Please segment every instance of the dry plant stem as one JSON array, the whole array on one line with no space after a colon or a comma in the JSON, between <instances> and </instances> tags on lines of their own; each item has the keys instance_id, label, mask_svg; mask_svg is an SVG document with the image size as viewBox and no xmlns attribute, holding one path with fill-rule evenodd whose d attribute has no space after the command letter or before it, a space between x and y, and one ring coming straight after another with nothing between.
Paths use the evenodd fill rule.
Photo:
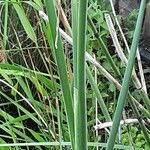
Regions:
<instances>
[{"instance_id":1,"label":"dry plant stem","mask_svg":"<svg viewBox=\"0 0 150 150\"><path fill-rule=\"evenodd\" d=\"M85 52L86 60L88 61L98 68L99 68L99 69L106 78L110 81L114 83L117 87L118 90L119 88L120 90L121 86L118 81L113 78L99 63L87 52ZM67 35L60 27L60 30L59 30L63 38L64 38L72 45L73 44L72 39L69 35Z\"/></svg>"},{"instance_id":2,"label":"dry plant stem","mask_svg":"<svg viewBox=\"0 0 150 150\"><path fill-rule=\"evenodd\" d=\"M61 4L60 0L56 0L56 3L55 4L58 11L59 11L60 19L62 22L65 28L69 34L70 35L72 35L72 31L70 25L66 16L62 7L61 8Z\"/></svg>"},{"instance_id":3,"label":"dry plant stem","mask_svg":"<svg viewBox=\"0 0 150 150\"><path fill-rule=\"evenodd\" d=\"M6 63L7 61L6 53L5 50L2 39L0 37L0 63Z\"/></svg>"},{"instance_id":4,"label":"dry plant stem","mask_svg":"<svg viewBox=\"0 0 150 150\"><path fill-rule=\"evenodd\" d=\"M108 80L113 82L117 87L117 90L119 88L120 90L121 86L122 85L118 85L118 81L117 81L114 79L112 77L98 62L94 60L94 58L87 52L85 52L85 54L86 60L87 60L93 64L101 70L103 75L106 76L107 76ZM67 34L60 28L59 27L59 31L61 35L66 41L72 45L73 45L73 42L71 37ZM39 11L39 15L47 22L48 22L48 18L46 14L42 11Z\"/></svg>"},{"instance_id":5,"label":"dry plant stem","mask_svg":"<svg viewBox=\"0 0 150 150\"><path fill-rule=\"evenodd\" d=\"M91 56L87 53L86 52L86 57L89 59L87 60L92 59L90 60L95 63L95 61L91 60L93 59L92 56ZM117 86L120 87L120 86L121 85ZM139 102L135 103L138 104L138 103ZM115 79L113 80L115 81ZM116 83L118 83L117 81ZM131 95L130 97L132 97ZM97 64L98 63L96 63L96 64ZM104 70L105 70L105 69L104 68ZM106 72L107 72L107 71L106 70ZM105 76L105 75L104 74L104 76ZM111 75L110 76L111 78ZM114 82L114 83L115 83L116 82Z\"/></svg>"},{"instance_id":6,"label":"dry plant stem","mask_svg":"<svg viewBox=\"0 0 150 150\"><path fill-rule=\"evenodd\" d=\"M86 57L87 61L88 61L98 68L98 69L103 75L105 77L116 86L116 88L120 91L122 86L121 85L121 84L108 73L97 61L94 61L94 59L91 55L86 52ZM142 114L145 114L149 119L150 117L150 113L136 100L129 92L128 94L130 98L135 104L140 111L144 113Z\"/></svg>"},{"instance_id":7,"label":"dry plant stem","mask_svg":"<svg viewBox=\"0 0 150 150\"><path fill-rule=\"evenodd\" d=\"M86 60L93 64L95 66L96 66L103 75L105 77L111 82L114 83L114 84L117 88L119 90L121 89L121 85L120 84L116 79L112 77L112 75L107 72L92 56L87 52L85 53L86 57ZM145 113L143 114L148 114L145 116L149 116L150 119L150 115L148 111L132 96L130 96L131 98L135 103L139 110L142 110L140 111ZM72 45L72 38L68 35L60 28L60 30L59 30L63 38L67 40L66 41Z\"/></svg>"},{"instance_id":8,"label":"dry plant stem","mask_svg":"<svg viewBox=\"0 0 150 150\"><path fill-rule=\"evenodd\" d=\"M121 88L121 87L120 83L107 72L94 58L87 52L85 54L87 62L88 61L98 68L99 70L103 75L105 77L111 82L114 83L114 84L117 88L119 91ZM135 102L135 104L139 110L145 114L146 114L147 117L150 118L150 113L144 108L145 107L141 105L134 97L130 95L131 99ZM73 45L73 42L71 37L65 32L60 28L59 29L60 33L63 38L70 44ZM39 14L46 22L48 22L48 18L46 14L42 11L40 11Z\"/></svg>"},{"instance_id":9,"label":"dry plant stem","mask_svg":"<svg viewBox=\"0 0 150 150\"><path fill-rule=\"evenodd\" d=\"M117 17L114 7L113 1L111 0L109 0L111 5L112 11L115 18L115 20L120 32L124 42L128 52L129 54L130 50L128 44L123 32L118 20ZM143 80L140 82L142 82L142 86L145 94L147 95L147 90L144 77L144 74L142 70L143 70L140 64L139 68L141 68L140 75L141 76Z\"/></svg>"},{"instance_id":10,"label":"dry plant stem","mask_svg":"<svg viewBox=\"0 0 150 150\"><path fill-rule=\"evenodd\" d=\"M141 79L141 81L143 88L147 95L147 89L145 80L144 75L142 64L139 52L139 48L137 51L137 58L139 70L140 75Z\"/></svg>"},{"instance_id":11,"label":"dry plant stem","mask_svg":"<svg viewBox=\"0 0 150 150\"><path fill-rule=\"evenodd\" d=\"M133 66L135 61L137 46L139 41L141 29L142 28L142 24L144 16L144 9L146 5L146 0L142 0L141 3L138 16L137 21L133 38L132 42L131 49L129 57L127 66L125 72L124 76L121 90L119 96L116 109L114 114L113 123L110 135L108 139L107 146L106 150L113 150L116 138L117 133L121 118L124 106L126 102L126 97L128 93L130 82L130 81L132 74ZM150 140L147 132L145 132L146 130L144 125L140 121L141 125L140 123L143 132L144 132L145 139L146 139L148 144L150 144ZM136 107L134 107L134 105L131 105L136 115L138 116L136 109ZM148 101L145 101L146 104L148 109L150 108L149 103ZM131 101L129 102L132 104Z\"/></svg>"},{"instance_id":12,"label":"dry plant stem","mask_svg":"<svg viewBox=\"0 0 150 150\"><path fill-rule=\"evenodd\" d=\"M105 16L105 18L109 31L114 44L119 57L120 57L120 58L122 62L122 63L126 65L127 63L127 59L122 50L121 46L117 37L117 33L116 32L112 21L110 15L106 13Z\"/></svg>"},{"instance_id":13,"label":"dry plant stem","mask_svg":"<svg viewBox=\"0 0 150 150\"><path fill-rule=\"evenodd\" d=\"M107 133L110 134L110 130L108 128L104 128ZM98 125L104 124L102 123L98 120L96 121L100 124ZM97 132L99 131L97 130L96 130ZM93 128L92 127L92 129L93 129Z\"/></svg>"},{"instance_id":14,"label":"dry plant stem","mask_svg":"<svg viewBox=\"0 0 150 150\"><path fill-rule=\"evenodd\" d=\"M105 18L108 28L114 44L119 57L120 57L121 60L124 65L126 66L128 61L122 50L121 46L117 37L117 35L113 24L111 18L109 14L105 14ZM134 68L133 67L132 79L134 83L136 88L139 89L140 89L142 85L141 84L138 78L137 77L136 73Z\"/></svg>"},{"instance_id":15,"label":"dry plant stem","mask_svg":"<svg viewBox=\"0 0 150 150\"><path fill-rule=\"evenodd\" d=\"M86 52L86 60L88 61L98 68L98 69L103 75L104 76L111 82L115 84L117 88L117 89L121 89L121 86L118 81L113 78L100 64L96 61L94 59L90 54Z\"/></svg>"},{"instance_id":16,"label":"dry plant stem","mask_svg":"<svg viewBox=\"0 0 150 150\"><path fill-rule=\"evenodd\" d=\"M140 93L143 97L143 99L147 107L149 107L150 106L149 99L148 95L147 94L146 86L144 78L144 74L142 72L144 71L142 71L140 72L143 79L142 81L142 85ZM118 26L122 36L124 40L125 44L128 50L128 48L129 48L123 33L118 21L116 16L112 1L110 0L113 12ZM137 78L133 78L136 80L137 82Z\"/></svg>"},{"instance_id":17,"label":"dry plant stem","mask_svg":"<svg viewBox=\"0 0 150 150\"><path fill-rule=\"evenodd\" d=\"M123 32L120 25L118 20L117 17L114 7L113 2L112 0L109 0L111 5L112 11L115 18L115 20L120 32L124 42L128 52L129 54L130 50L129 47Z\"/></svg>"},{"instance_id":18,"label":"dry plant stem","mask_svg":"<svg viewBox=\"0 0 150 150\"><path fill-rule=\"evenodd\" d=\"M110 127L112 126L113 122L104 122L106 123L102 123L94 126L91 128L95 131L96 130L98 130ZM122 120L120 121L120 125L124 125L134 123L139 123L138 119L124 119L126 120Z\"/></svg>"}]
</instances>

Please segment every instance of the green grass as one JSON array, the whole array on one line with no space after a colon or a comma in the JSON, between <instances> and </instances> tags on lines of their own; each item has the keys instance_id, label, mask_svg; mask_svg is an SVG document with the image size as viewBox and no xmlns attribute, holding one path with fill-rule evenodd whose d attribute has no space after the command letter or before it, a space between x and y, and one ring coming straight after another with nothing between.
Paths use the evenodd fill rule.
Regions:
<instances>
[{"instance_id":1,"label":"green grass","mask_svg":"<svg viewBox=\"0 0 150 150\"><path fill-rule=\"evenodd\" d=\"M124 66L116 56L115 49L109 36L109 31L106 23L104 19L104 14L108 12L112 14L110 7L101 1L89 0L90 1L65 0L61 1L62 10L65 12L69 26L64 26L65 22L60 21L58 15L61 12L59 4L56 8L54 1L45 0L44 2L40 0L24 1L11 0L0 3L1 13L1 37L2 41L0 46L7 56L5 63L0 63L0 133L0 149L12 150L29 149L33 148L41 150L44 149L61 150L69 148L75 150L94 150L98 148L111 150L114 146L117 149L133 149L133 147L138 150L149 149L149 129L147 125L147 119L150 119L149 98L147 94L142 90L135 89L134 81L130 81L133 64L137 69L137 65L134 61L138 40L140 33L144 8L144 0L139 13L139 17L134 37L130 33L131 27L126 26L129 40L133 39L131 46L131 53L126 56L130 65ZM127 118L135 118L139 119L139 123L119 127L119 122L122 117L122 110L125 110ZM98 130L99 137L92 129L99 122L103 123L114 120L113 126L104 130ZM61 36L59 29L59 25L69 37ZM39 15L39 11L47 13L46 20ZM120 33L118 31L119 42L124 45L120 37ZM126 47L122 47L126 55ZM118 127L123 131L118 133ZM144 117L146 122L142 122ZM130 141L126 141L127 137ZM142 109L140 103L143 105Z\"/></svg>"}]
</instances>

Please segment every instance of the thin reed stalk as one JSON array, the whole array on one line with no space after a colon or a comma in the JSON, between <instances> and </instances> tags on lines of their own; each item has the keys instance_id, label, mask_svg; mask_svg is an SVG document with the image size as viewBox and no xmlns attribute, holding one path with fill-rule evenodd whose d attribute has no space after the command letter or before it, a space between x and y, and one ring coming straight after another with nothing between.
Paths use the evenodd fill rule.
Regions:
<instances>
[{"instance_id":1,"label":"thin reed stalk","mask_svg":"<svg viewBox=\"0 0 150 150\"><path fill-rule=\"evenodd\" d=\"M73 105L73 101L71 91L69 85L67 74L66 64L65 61L62 43L59 32L58 28L58 17L56 16L56 12L54 2L53 0L47 0L45 1L48 14L50 29L52 36L52 43L54 44L50 46L52 46L54 50L57 63L58 67L59 74L61 85L62 92L63 94L65 107L67 118L71 142L72 144L72 149L74 146L74 118Z\"/></svg>"},{"instance_id":2,"label":"thin reed stalk","mask_svg":"<svg viewBox=\"0 0 150 150\"><path fill-rule=\"evenodd\" d=\"M75 150L81 150L79 149L86 150L87 148L87 127L86 108L86 94L85 89L86 85L86 81L85 60L86 40L86 35L87 17L87 6L88 0L79 0L77 4L75 5L78 5L78 12L79 10L78 18L78 22L77 20L78 25L76 25L77 27L77 49L76 53L77 59L77 63L76 67L77 71L77 87L75 93L77 93L77 99L74 100L75 108Z\"/></svg>"},{"instance_id":3,"label":"thin reed stalk","mask_svg":"<svg viewBox=\"0 0 150 150\"><path fill-rule=\"evenodd\" d=\"M89 67L86 63L87 77L88 78L92 88L94 92L100 107L104 116L106 120L107 121L111 121L111 118L106 106L103 99L101 94L96 83L95 82Z\"/></svg>"},{"instance_id":4,"label":"thin reed stalk","mask_svg":"<svg viewBox=\"0 0 150 150\"><path fill-rule=\"evenodd\" d=\"M128 91L129 86L131 79L132 72L133 66L135 59L137 47L139 39L142 26L143 19L144 15L144 11L146 3L146 0L142 0L141 3L141 4L138 17L136 26L135 31L133 38L132 44L127 67L125 73L122 86L118 100L117 107L114 116L112 129L108 140L107 150L113 150L117 133L119 126L122 114L123 109L125 104Z\"/></svg>"}]
</instances>

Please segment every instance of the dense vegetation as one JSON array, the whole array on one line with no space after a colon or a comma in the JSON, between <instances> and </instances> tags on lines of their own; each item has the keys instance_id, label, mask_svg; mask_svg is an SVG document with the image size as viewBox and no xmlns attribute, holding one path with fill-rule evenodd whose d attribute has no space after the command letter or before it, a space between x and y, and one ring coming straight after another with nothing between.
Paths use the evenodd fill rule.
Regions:
<instances>
[{"instance_id":1,"label":"dense vegetation","mask_svg":"<svg viewBox=\"0 0 150 150\"><path fill-rule=\"evenodd\" d=\"M0 140L0 149L5 150L55 149L91 150L100 149L123 149L128 150L132 149L143 150L150 150L150 97L148 78L150 72L148 66L144 64L143 69L139 55L135 58L137 48L140 37L146 0L142 0L141 5L139 10L134 10L127 16L122 16L118 11L117 16L112 5L107 0L78 0L61 0L29 0L25 1L21 0L0 0L0 72ZM145 72L145 79L143 75Z\"/></svg>"}]
</instances>

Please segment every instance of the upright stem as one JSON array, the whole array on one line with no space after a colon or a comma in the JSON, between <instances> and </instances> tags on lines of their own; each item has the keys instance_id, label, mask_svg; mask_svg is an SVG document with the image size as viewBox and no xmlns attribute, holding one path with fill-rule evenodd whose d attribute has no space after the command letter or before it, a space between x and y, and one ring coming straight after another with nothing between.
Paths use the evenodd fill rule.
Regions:
<instances>
[{"instance_id":1,"label":"upright stem","mask_svg":"<svg viewBox=\"0 0 150 150\"><path fill-rule=\"evenodd\" d=\"M89 67L86 63L87 78L88 78L92 88L95 94L100 107L104 116L107 122L108 120L108 122L111 121L111 117L110 116L107 108L105 104L102 96L100 92L96 83L95 82Z\"/></svg>"},{"instance_id":2,"label":"upright stem","mask_svg":"<svg viewBox=\"0 0 150 150\"><path fill-rule=\"evenodd\" d=\"M58 18L56 15L56 10L54 4L54 0L45 0L47 11L48 13L49 23L52 39L52 45L51 45L54 50L55 55L58 68L61 85L65 107L67 117L67 121L69 129L70 139L71 139L72 149L74 149L74 116L73 105L73 101L68 79L67 70L66 66L65 57L63 49L63 47L59 32L58 28L58 24L57 20Z\"/></svg>"},{"instance_id":3,"label":"upright stem","mask_svg":"<svg viewBox=\"0 0 150 150\"><path fill-rule=\"evenodd\" d=\"M123 109L125 104L129 86L131 78L131 77L133 66L135 59L137 47L138 41L139 41L140 33L142 26L143 19L144 15L144 11L146 3L146 0L142 0L141 3L140 9L139 13L135 30L131 47L131 51L130 52L128 64L126 69L124 77L122 86L119 97L116 110L114 115L113 124L109 139L108 138L108 142L107 149L105 150L113 150L117 133L119 126L122 114Z\"/></svg>"},{"instance_id":4,"label":"upright stem","mask_svg":"<svg viewBox=\"0 0 150 150\"><path fill-rule=\"evenodd\" d=\"M79 14L78 18L77 31L77 90L76 88L77 95L77 99L74 100L75 108L75 150L87 150L87 127L86 108L86 101L85 92L86 80L85 73L86 75L85 66L85 58L86 40L86 35L87 17L87 1L89 0L79 0L79 6L78 4L79 10Z\"/></svg>"},{"instance_id":5,"label":"upright stem","mask_svg":"<svg viewBox=\"0 0 150 150\"><path fill-rule=\"evenodd\" d=\"M77 87L77 32L78 16L78 5L77 0L73 0L70 2L72 2L71 6L72 10L72 32L73 38L72 36L73 42L73 72L74 78L73 83L74 81L73 87L74 87L73 91L74 91L73 93L74 97L74 101L77 97L76 89Z\"/></svg>"}]
</instances>

